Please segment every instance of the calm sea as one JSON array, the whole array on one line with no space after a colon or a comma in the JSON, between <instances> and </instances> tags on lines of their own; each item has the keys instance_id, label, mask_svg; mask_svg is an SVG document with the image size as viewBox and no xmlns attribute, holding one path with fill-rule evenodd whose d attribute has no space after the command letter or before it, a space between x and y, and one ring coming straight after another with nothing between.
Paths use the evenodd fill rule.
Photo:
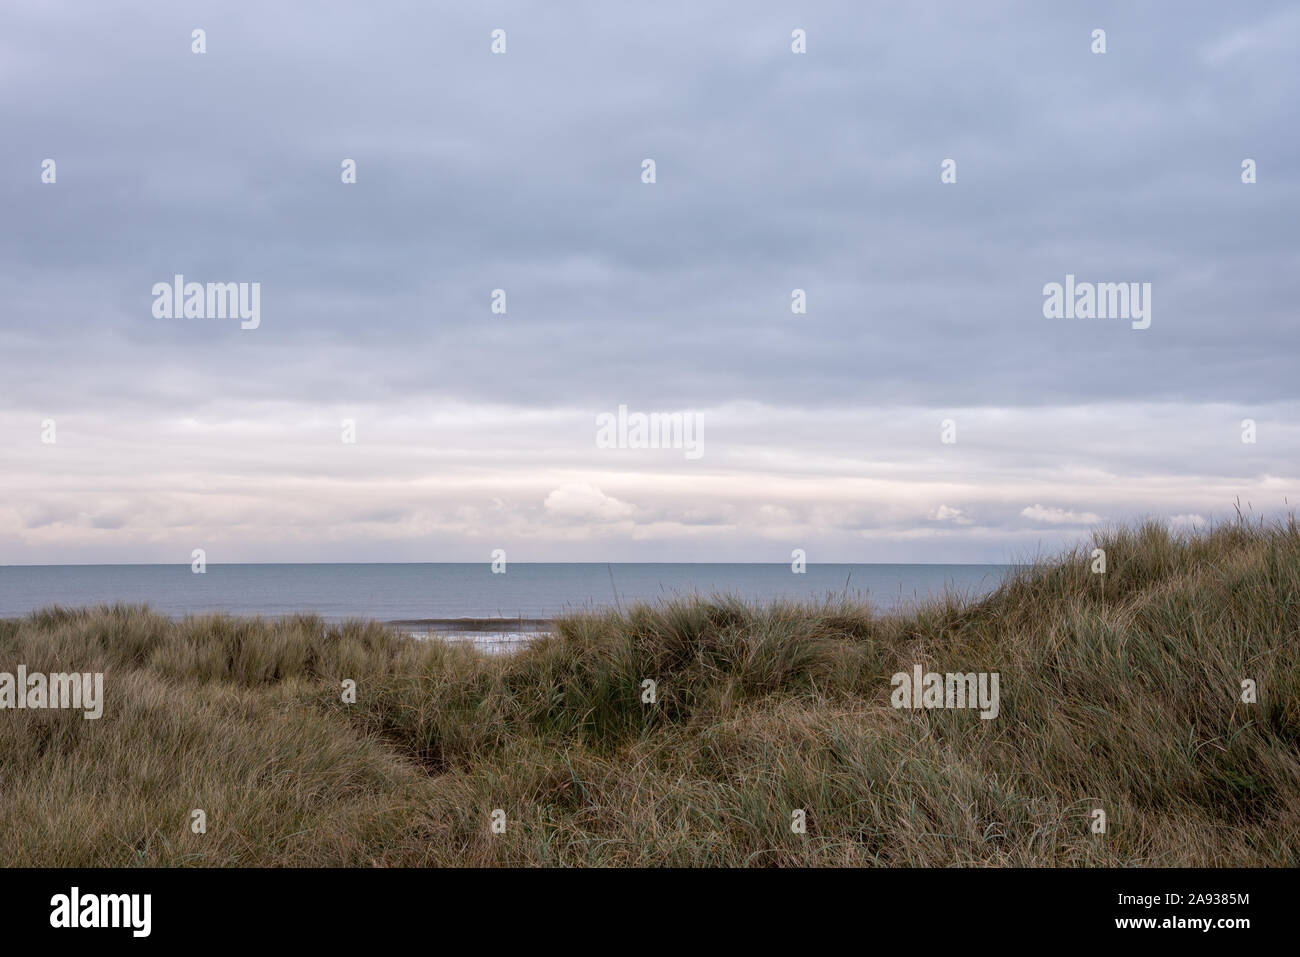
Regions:
<instances>
[{"instance_id":1,"label":"calm sea","mask_svg":"<svg viewBox=\"0 0 1300 957\"><path fill-rule=\"evenodd\" d=\"M468 618L548 619L565 612L694 595L731 595L751 599L816 599L845 594L886 611L949 591L976 597L995 588L1011 565L868 564L809 564L805 574L792 574L789 564L653 564L511 563L505 574L493 574L488 563L465 564L210 564L204 574L193 574L189 565L0 566L0 617L15 617L52 604L73 607L117 602L146 604L170 617L215 611L272 617L298 612L315 612L330 621L357 618L397 621Z\"/></svg>"}]
</instances>

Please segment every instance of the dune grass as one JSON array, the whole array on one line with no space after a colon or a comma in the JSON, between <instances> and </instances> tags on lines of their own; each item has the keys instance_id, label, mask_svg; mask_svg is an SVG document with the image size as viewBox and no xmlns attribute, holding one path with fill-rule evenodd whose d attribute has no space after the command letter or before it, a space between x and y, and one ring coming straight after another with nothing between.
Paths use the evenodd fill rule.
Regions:
<instances>
[{"instance_id":1,"label":"dune grass","mask_svg":"<svg viewBox=\"0 0 1300 957\"><path fill-rule=\"evenodd\" d=\"M175 622L141 607L50 609L0 624L0 671L104 672L106 704L101 720L62 710L0 710L0 833L9 866L846 865L927 866L1294 866L1300 863L1300 530L1294 519L1270 524L1239 521L1196 534L1176 534L1157 524L1107 531L1070 554L1023 569L980 601L946 600L893 616L835 598L814 606L695 599L564 618L554 634L505 657L437 641L413 641L371 622L329 626L313 616L268 621L206 616ZM890 707L890 676L920 663L927 671L1000 673L1000 714L991 721L970 710L903 710ZM1089 571L1093 544L1107 550L1106 574ZM1258 702L1241 702L1242 680L1257 682ZM208 831L192 833L190 811L205 811ZM1089 831L1096 808L1106 811L1107 833ZM356 703L342 701L343 680L356 681ZM789 826L795 809L806 812L806 834ZM505 811L504 834L489 827L494 809ZM642 702L644 680L656 682L656 702Z\"/></svg>"}]
</instances>

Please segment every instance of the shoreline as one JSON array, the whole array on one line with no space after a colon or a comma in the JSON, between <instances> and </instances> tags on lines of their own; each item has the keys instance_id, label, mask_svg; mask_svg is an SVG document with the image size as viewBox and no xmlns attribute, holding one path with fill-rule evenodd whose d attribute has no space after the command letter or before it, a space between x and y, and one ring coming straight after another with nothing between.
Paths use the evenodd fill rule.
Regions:
<instances>
[{"instance_id":1,"label":"shoreline","mask_svg":"<svg viewBox=\"0 0 1300 957\"><path fill-rule=\"evenodd\" d=\"M436 618L394 619L383 621L382 624L400 628L423 627L430 631L452 630L457 631L498 631L500 625L512 625L516 631L545 631L555 627L556 619L552 618L496 617L466 617L455 618Z\"/></svg>"},{"instance_id":2,"label":"shoreline","mask_svg":"<svg viewBox=\"0 0 1300 957\"><path fill-rule=\"evenodd\" d=\"M516 618L465 618L400 619L384 622L385 627L396 629L412 639L423 641L435 639L458 644L470 644L483 651L492 654L508 653L522 647L537 638L552 633L556 623L554 619Z\"/></svg>"}]
</instances>

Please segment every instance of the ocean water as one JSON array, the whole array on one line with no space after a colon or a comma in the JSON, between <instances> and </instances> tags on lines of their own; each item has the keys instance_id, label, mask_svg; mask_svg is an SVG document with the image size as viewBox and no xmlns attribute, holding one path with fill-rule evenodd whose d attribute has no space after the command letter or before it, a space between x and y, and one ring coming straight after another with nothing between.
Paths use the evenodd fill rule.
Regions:
<instances>
[{"instance_id":1,"label":"ocean water","mask_svg":"<svg viewBox=\"0 0 1300 957\"><path fill-rule=\"evenodd\" d=\"M864 601L883 611L949 592L977 597L995 589L1011 565L874 564L808 564L805 574L793 574L788 564L510 563L505 574L493 574L488 563L448 564L209 564L205 574L193 574L189 565L116 565L0 566L0 618L16 617L50 605L73 607L119 602L148 605L158 612L174 617L215 611L272 617L299 612L315 613L332 622L353 618L401 622L417 630L453 619L550 619L561 613L677 597L727 595L762 601L780 598L818 600L833 594Z\"/></svg>"}]
</instances>

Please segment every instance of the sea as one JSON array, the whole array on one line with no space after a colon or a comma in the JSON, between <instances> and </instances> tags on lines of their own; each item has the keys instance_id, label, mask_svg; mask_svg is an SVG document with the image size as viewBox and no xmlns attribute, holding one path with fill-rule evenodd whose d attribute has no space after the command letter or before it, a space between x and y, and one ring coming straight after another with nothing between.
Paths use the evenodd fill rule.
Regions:
<instances>
[{"instance_id":1,"label":"sea","mask_svg":"<svg viewBox=\"0 0 1300 957\"><path fill-rule=\"evenodd\" d=\"M514 645L543 630L559 615L676 598L730 596L760 602L782 599L818 601L831 597L847 597L888 613L947 593L975 598L994 590L1013 566L964 564L809 564L797 575L788 564L727 563L510 563L502 574L485 563L211 564L199 575L187 564L0 566L0 618L19 617L48 606L78 607L117 603L142 604L173 618L215 612L271 618L297 613L313 613L332 623L353 619L371 619L392 624L416 636L436 635L483 644Z\"/></svg>"}]
</instances>

